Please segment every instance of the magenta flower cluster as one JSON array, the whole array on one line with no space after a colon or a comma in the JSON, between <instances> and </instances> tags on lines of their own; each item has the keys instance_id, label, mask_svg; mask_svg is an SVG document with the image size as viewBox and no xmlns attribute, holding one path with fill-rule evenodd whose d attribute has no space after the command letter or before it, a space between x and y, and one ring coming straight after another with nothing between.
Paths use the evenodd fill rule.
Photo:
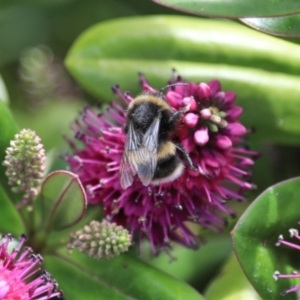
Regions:
<instances>
[{"instance_id":1,"label":"magenta flower cluster","mask_svg":"<svg viewBox=\"0 0 300 300\"><path fill-rule=\"evenodd\" d=\"M24 235L20 237L18 246L11 251L9 251L9 245L13 240L10 234L0 238L0 299L7 300L47 300L56 297L62 298L62 293L57 288L57 283L51 278L49 273L45 272L40 272L39 266L43 261L41 256L33 254L31 248L24 248L24 244L27 238Z\"/></svg>"},{"instance_id":2,"label":"magenta flower cluster","mask_svg":"<svg viewBox=\"0 0 300 300\"><path fill-rule=\"evenodd\" d=\"M124 191L121 187L119 177L120 162L123 154L126 136L123 130L123 126L125 122L125 106L116 102L112 102L106 111L99 114L90 108L85 109L80 119L72 126L77 138L81 143L81 147L73 140L69 140L73 153L65 156L73 172L77 172L88 193L88 200L90 204L103 206L105 217L129 229L132 236L147 237L150 241L154 253L169 247L172 241L182 244L188 247L197 247L199 240L197 233L192 230L190 224L196 223L206 228L216 231L221 230L224 226L224 215L234 215L234 212L224 204L231 199L243 200L245 191L255 187L248 181L252 174L249 170L252 166L257 153L249 150L244 146L244 137L248 132L238 119L243 109L235 104L236 94L230 91L223 92L219 81L215 80L208 83L198 83L188 82L184 85L179 85L168 88L164 96L166 100L175 111L188 106L189 110L184 115L178 127L177 134L174 138L174 142L181 144L190 156L198 171L193 170L186 166L182 175L175 181L157 186L144 187L137 178L133 184ZM116 86L114 91L126 105L134 98L128 93L124 93ZM153 93L158 92L150 86L144 77L140 75L141 84L143 91ZM185 82L179 77L168 83Z\"/></svg>"}]
</instances>

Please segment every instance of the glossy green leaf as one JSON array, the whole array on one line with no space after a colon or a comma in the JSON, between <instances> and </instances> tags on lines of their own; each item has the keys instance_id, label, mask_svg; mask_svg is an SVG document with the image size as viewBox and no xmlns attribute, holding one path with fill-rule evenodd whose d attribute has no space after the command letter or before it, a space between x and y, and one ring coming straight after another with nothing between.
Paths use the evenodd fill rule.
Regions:
<instances>
[{"instance_id":1,"label":"glossy green leaf","mask_svg":"<svg viewBox=\"0 0 300 300\"><path fill-rule=\"evenodd\" d=\"M153 0L154 2L179 10L195 14L207 16L228 17L235 18L245 16L270 16L290 14L300 12L300 5L298 1L290 0L266 0L262 1L258 0L229 0L225 1L215 0Z\"/></svg>"},{"instance_id":2,"label":"glossy green leaf","mask_svg":"<svg viewBox=\"0 0 300 300\"><path fill-rule=\"evenodd\" d=\"M291 228L297 228L297 223L300 219L299 211L300 191L300 177L283 182L269 188L257 198L245 212L236 225L232 233L232 237L236 254L241 265L250 281L259 293L263 299L274 300L282 299L281 292L294 285L296 281L289 279L280 279L276 282L272 275L277 270L281 273L289 273L300 268L299 259L298 261L299 253L295 250L289 249L285 246L275 247L279 234L283 235L287 238L289 234L288 231ZM295 299L295 295L286 295L283 299Z\"/></svg>"},{"instance_id":3,"label":"glossy green leaf","mask_svg":"<svg viewBox=\"0 0 300 300\"><path fill-rule=\"evenodd\" d=\"M300 14L285 16L281 17L265 18L246 18L240 20L251 27L269 34L288 37L300 37Z\"/></svg>"},{"instance_id":4,"label":"glossy green leaf","mask_svg":"<svg viewBox=\"0 0 300 300\"><path fill-rule=\"evenodd\" d=\"M142 69L151 85L158 89L164 86L171 76L171 68L175 66L184 79L198 82L202 81L206 82L212 79L216 78L221 81L224 90L233 90L238 94L237 103L245 109L241 119L249 127L259 128L252 137L257 140L270 141L280 143L300 144L299 136L300 132L299 120L300 110L299 102L300 94L299 77L282 74L279 73L275 74L248 68L232 67L221 65L217 66L208 64L204 64L172 62L157 63L155 67L151 62L141 61L127 61L122 63L123 72L120 72L120 66L118 62L111 61L109 62L103 62L101 66L101 76L99 73L99 68L93 64L81 66L77 67L91 73L85 77L102 81L101 86L103 90L98 90L102 97L108 99L113 97L108 87L113 85L114 82L119 82L124 90L130 90L134 95L141 91L138 84L138 79L137 72ZM96 76L97 72L99 74L98 79Z\"/></svg>"},{"instance_id":5,"label":"glossy green leaf","mask_svg":"<svg viewBox=\"0 0 300 300\"><path fill-rule=\"evenodd\" d=\"M60 257L50 256L45 257L46 268L58 282L60 287L63 291L66 299L78 300L82 300L83 287L85 291L84 296L84 300L108 300L121 300L125 299L130 300L134 299L139 300L155 300L159 299L170 300L182 299L197 300L204 300L204 298L193 289L186 284L158 270L127 255L122 255L110 260L97 260L90 258L87 255L75 253L71 255L61 253Z\"/></svg>"},{"instance_id":6,"label":"glossy green leaf","mask_svg":"<svg viewBox=\"0 0 300 300\"><path fill-rule=\"evenodd\" d=\"M205 293L205 300L239 300L244 299L259 300L261 299L257 293L244 274L235 256L232 255L231 257L221 270L219 275L210 284L207 289Z\"/></svg>"},{"instance_id":7,"label":"glossy green leaf","mask_svg":"<svg viewBox=\"0 0 300 300\"><path fill-rule=\"evenodd\" d=\"M42 183L41 192L41 196L37 201L42 201L42 223L48 232L51 228L55 230L59 230L70 226L78 222L83 216L85 212L87 204L86 195L83 187L77 175L73 173L65 171L56 171L49 174Z\"/></svg>"},{"instance_id":8,"label":"glossy green leaf","mask_svg":"<svg viewBox=\"0 0 300 300\"><path fill-rule=\"evenodd\" d=\"M17 125L9 109L6 104L2 101L0 101L0 126L1 130L0 139L0 182L2 187L9 196L12 202L16 197L11 191L11 187L8 184L8 180L6 174L5 176L6 167L3 166L2 163L4 160L6 153L5 154L6 148L10 146L10 141L14 139L14 135L18 133L19 130Z\"/></svg>"},{"instance_id":9,"label":"glossy green leaf","mask_svg":"<svg viewBox=\"0 0 300 300\"><path fill-rule=\"evenodd\" d=\"M0 221L0 234L3 233L10 233L16 237L17 237L21 234L26 233L26 228L25 230L24 225L20 216L20 215L12 202L2 188L0 188L0 216L1 214Z\"/></svg>"},{"instance_id":10,"label":"glossy green leaf","mask_svg":"<svg viewBox=\"0 0 300 300\"><path fill-rule=\"evenodd\" d=\"M156 17L128 18L104 22L92 27L86 31L75 41L66 58L66 66L74 77L86 88L97 96L107 95L108 88L105 84L104 78L117 76L118 72L122 78L128 76L126 68L129 63L135 65L142 64L138 71L142 71L143 64L151 65L154 72L159 75L159 64L175 67L179 62L222 64L237 66L244 66L272 71L299 75L300 63L300 47L292 43L254 31L241 25L227 21L203 20L189 17L169 16L154 16ZM288 52L290 55L281 55Z\"/></svg>"},{"instance_id":11,"label":"glossy green leaf","mask_svg":"<svg viewBox=\"0 0 300 300\"><path fill-rule=\"evenodd\" d=\"M299 136L300 132L299 121L300 108L299 104L300 94L299 77L284 74L284 72L298 75L300 67L300 46L255 32L236 24L225 22L202 20L183 17L148 17L146 18L133 18L107 22L93 27L87 31L75 42L66 59L66 64L70 72L88 91L106 101L112 100L111 86L117 83L125 90L129 90L133 96L140 92L137 73L143 72L152 85L158 89L165 86L171 75L171 69L176 68L179 74L187 80L206 81L217 78L221 81L225 90L234 90L238 95L237 103L244 107L243 120L247 126L259 128L255 135L256 139L271 141L281 143L300 143ZM267 69L272 72L263 71L259 69Z\"/></svg>"}]
</instances>

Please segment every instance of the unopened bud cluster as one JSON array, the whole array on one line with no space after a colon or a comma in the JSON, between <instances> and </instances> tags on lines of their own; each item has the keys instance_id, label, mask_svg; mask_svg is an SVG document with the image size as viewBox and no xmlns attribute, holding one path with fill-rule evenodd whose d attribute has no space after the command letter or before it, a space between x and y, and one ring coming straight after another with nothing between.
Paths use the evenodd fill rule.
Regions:
<instances>
[{"instance_id":1,"label":"unopened bud cluster","mask_svg":"<svg viewBox=\"0 0 300 300\"><path fill-rule=\"evenodd\" d=\"M119 226L115 223L111 223L105 220L101 222L93 221L89 225L85 225L83 229L71 234L70 237L70 241L67 246L69 250L76 248L78 248L80 252L83 252L94 258L98 259L103 258L110 258L115 257L119 255L123 252L126 252L131 244L131 237L129 233L126 229L121 226Z\"/></svg>"},{"instance_id":2,"label":"unopened bud cluster","mask_svg":"<svg viewBox=\"0 0 300 300\"><path fill-rule=\"evenodd\" d=\"M44 147L41 143L41 139L37 136L35 132L29 129L24 129L18 134L16 134L14 140L10 142L10 146L6 150L6 156L3 165L7 167L6 174L8 178L8 182L12 187L12 191L16 193L23 192L24 194L23 200L27 200L34 199L37 194L37 189L43 176L45 165L45 159L46 159Z\"/></svg>"}]
</instances>

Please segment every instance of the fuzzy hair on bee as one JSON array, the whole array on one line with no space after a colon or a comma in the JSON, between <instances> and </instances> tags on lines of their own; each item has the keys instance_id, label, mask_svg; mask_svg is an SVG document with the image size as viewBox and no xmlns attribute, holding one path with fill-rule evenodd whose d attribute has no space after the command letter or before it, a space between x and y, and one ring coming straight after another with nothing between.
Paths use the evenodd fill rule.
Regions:
<instances>
[{"instance_id":1,"label":"fuzzy hair on bee","mask_svg":"<svg viewBox=\"0 0 300 300\"><path fill-rule=\"evenodd\" d=\"M192 169L196 170L190 158L181 145L175 144L171 139L175 135L179 119L190 108L187 106L180 110L174 112L163 96L162 90L168 87L176 85L187 85L183 83L176 83L178 84L168 85L159 92L153 93L144 93L138 96L129 103L126 115L126 123L123 130L127 133L125 144L124 151L120 167L120 182L123 190L132 185L135 174L139 178L144 186L152 184L157 185L175 180L181 176L185 167L181 156L186 160L188 164Z\"/></svg>"}]
</instances>

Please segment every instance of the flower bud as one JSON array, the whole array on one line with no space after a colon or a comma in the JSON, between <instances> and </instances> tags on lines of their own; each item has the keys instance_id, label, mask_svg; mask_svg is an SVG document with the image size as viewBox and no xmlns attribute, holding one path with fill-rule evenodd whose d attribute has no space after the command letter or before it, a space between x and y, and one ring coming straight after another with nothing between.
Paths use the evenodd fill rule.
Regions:
<instances>
[{"instance_id":1,"label":"flower bud","mask_svg":"<svg viewBox=\"0 0 300 300\"><path fill-rule=\"evenodd\" d=\"M32 200L36 197L38 188L43 177L43 172L45 168L45 159L46 161L45 151L40 139L35 132L29 129L23 129L20 133L15 135L15 139L10 142L10 146L6 150L6 156L3 165L7 167L6 175L7 175L9 184L12 186L12 191L16 193L24 192L23 200Z\"/></svg>"},{"instance_id":2,"label":"flower bud","mask_svg":"<svg viewBox=\"0 0 300 300\"><path fill-rule=\"evenodd\" d=\"M86 225L83 229L76 232L70 234L70 241L67 246L70 251L74 248L78 248L80 252L84 252L88 254L88 255L97 259L104 258L112 258L118 256L122 253L128 251L128 249L131 244L131 237L129 233L126 229L121 226L119 226L115 223L111 223L105 220L104 219L101 223L97 221L92 221L90 225Z\"/></svg>"}]
</instances>

